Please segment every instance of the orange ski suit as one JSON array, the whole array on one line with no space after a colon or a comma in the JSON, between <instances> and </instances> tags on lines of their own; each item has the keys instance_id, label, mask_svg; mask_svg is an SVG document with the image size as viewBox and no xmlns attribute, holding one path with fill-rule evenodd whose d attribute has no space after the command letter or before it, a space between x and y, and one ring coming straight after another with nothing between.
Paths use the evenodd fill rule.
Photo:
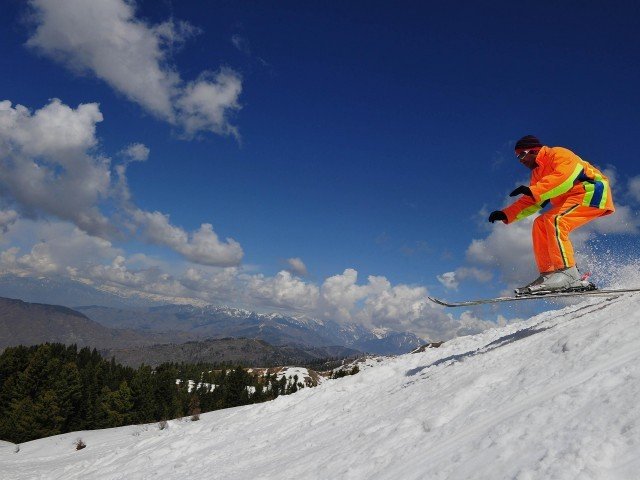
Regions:
<instances>
[{"instance_id":1,"label":"orange ski suit","mask_svg":"<svg viewBox=\"0 0 640 480\"><path fill-rule=\"evenodd\" d=\"M561 147L549 147L543 146L536 157L537 167L531 171L530 188L534 198L524 195L503 210L507 218L506 224L520 220L540 210L551 202L551 208L537 217L534 222L532 232L534 253L539 271L543 273L575 266L573 247L569 239L570 232L599 217L615 212L609 181L600 171L569 150Z\"/></svg>"}]
</instances>

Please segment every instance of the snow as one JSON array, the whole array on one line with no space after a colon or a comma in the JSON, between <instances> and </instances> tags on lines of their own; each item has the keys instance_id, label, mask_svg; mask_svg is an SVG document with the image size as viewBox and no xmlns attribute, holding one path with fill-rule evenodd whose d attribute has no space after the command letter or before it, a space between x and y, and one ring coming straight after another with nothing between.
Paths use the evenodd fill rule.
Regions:
<instances>
[{"instance_id":1,"label":"snow","mask_svg":"<svg viewBox=\"0 0 640 480\"><path fill-rule=\"evenodd\" d=\"M214 391L217 386L217 385L212 384L203 382L199 382L197 383L193 380L188 380L188 386L187 390L190 394L194 389L196 390L201 388L204 387L210 392ZM182 383L182 379L176 379L176 384L179 385Z\"/></svg>"},{"instance_id":2,"label":"snow","mask_svg":"<svg viewBox=\"0 0 640 480\"><path fill-rule=\"evenodd\" d=\"M375 328L371 331L375 337L379 339L384 339L389 334L390 330L391 329L383 328Z\"/></svg>"},{"instance_id":3,"label":"snow","mask_svg":"<svg viewBox=\"0 0 640 480\"><path fill-rule=\"evenodd\" d=\"M298 384L308 385L314 382L318 384L323 383L326 379L322 376L317 374L313 375L310 372L307 368L299 367L284 367L276 373L276 379L279 380L283 377L286 377L286 381L291 383L295 381L296 375Z\"/></svg>"},{"instance_id":4,"label":"snow","mask_svg":"<svg viewBox=\"0 0 640 480\"><path fill-rule=\"evenodd\" d=\"M610 299L591 299L514 324L444 343L441 347L399 357L369 360L356 375L326 382L270 402L201 414L200 421L172 420L164 431L154 424L66 434L22 444L19 452L3 443L0 449L0 475L3 480L24 479L244 479L535 479L589 479L630 480L640 475L640 294ZM81 437L87 448L76 452L73 442Z\"/></svg>"},{"instance_id":5,"label":"snow","mask_svg":"<svg viewBox=\"0 0 640 480\"><path fill-rule=\"evenodd\" d=\"M279 381L285 376L287 384L293 383L295 380L295 376L298 376L297 383L300 388L308 387L317 385L326 381L326 378L314 371L303 367L287 366L281 367L259 368L248 368L246 372L256 375L264 377L268 374L275 375L275 379Z\"/></svg>"}]
</instances>

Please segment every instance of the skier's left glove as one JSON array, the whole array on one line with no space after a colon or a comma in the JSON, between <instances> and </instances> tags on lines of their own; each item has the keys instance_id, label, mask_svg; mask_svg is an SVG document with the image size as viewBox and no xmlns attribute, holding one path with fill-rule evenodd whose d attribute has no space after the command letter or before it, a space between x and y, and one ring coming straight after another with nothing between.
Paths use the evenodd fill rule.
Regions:
<instances>
[{"instance_id":1,"label":"skier's left glove","mask_svg":"<svg viewBox=\"0 0 640 480\"><path fill-rule=\"evenodd\" d=\"M521 194L529 196L532 198L534 198L532 193L529 187L522 185L521 185L509 194L510 198Z\"/></svg>"},{"instance_id":2,"label":"skier's left glove","mask_svg":"<svg viewBox=\"0 0 640 480\"><path fill-rule=\"evenodd\" d=\"M507 217L505 213L503 211L497 210L498 211L493 211L490 215L488 221L492 223L496 221L501 221L505 222L507 221Z\"/></svg>"}]
</instances>

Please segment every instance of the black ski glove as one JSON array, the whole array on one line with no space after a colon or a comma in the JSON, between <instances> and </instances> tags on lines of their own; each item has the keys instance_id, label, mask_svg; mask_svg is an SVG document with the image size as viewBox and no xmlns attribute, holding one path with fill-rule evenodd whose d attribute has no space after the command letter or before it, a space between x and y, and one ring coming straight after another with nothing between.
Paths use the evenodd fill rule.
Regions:
<instances>
[{"instance_id":1,"label":"black ski glove","mask_svg":"<svg viewBox=\"0 0 640 480\"><path fill-rule=\"evenodd\" d=\"M493 211L490 215L488 221L492 223L496 221L507 221L507 217L505 213L503 211L497 210L499 211Z\"/></svg>"},{"instance_id":2,"label":"black ski glove","mask_svg":"<svg viewBox=\"0 0 640 480\"><path fill-rule=\"evenodd\" d=\"M522 185L521 185L509 194L510 197L513 197L522 194L529 196L533 199L533 195L529 187Z\"/></svg>"}]
</instances>

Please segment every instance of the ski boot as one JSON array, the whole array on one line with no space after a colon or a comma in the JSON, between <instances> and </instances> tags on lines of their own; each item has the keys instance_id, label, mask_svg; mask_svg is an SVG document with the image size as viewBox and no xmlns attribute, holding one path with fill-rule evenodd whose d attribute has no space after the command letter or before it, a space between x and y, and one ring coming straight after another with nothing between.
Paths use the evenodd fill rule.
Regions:
<instances>
[{"instance_id":1,"label":"ski boot","mask_svg":"<svg viewBox=\"0 0 640 480\"><path fill-rule=\"evenodd\" d=\"M548 274L544 274L533 282L525 287L516 290L517 295L533 294L542 295L546 293L573 292L596 290L595 285L588 281L588 275L581 276L576 267L572 266L564 269L557 270Z\"/></svg>"},{"instance_id":2,"label":"ski boot","mask_svg":"<svg viewBox=\"0 0 640 480\"><path fill-rule=\"evenodd\" d=\"M531 293L529 288L535 287L541 284L543 284L547 276L554 272L548 272L546 273L541 273L539 277L532 282L523 287L515 288L514 291L517 296L526 294Z\"/></svg>"}]
</instances>

